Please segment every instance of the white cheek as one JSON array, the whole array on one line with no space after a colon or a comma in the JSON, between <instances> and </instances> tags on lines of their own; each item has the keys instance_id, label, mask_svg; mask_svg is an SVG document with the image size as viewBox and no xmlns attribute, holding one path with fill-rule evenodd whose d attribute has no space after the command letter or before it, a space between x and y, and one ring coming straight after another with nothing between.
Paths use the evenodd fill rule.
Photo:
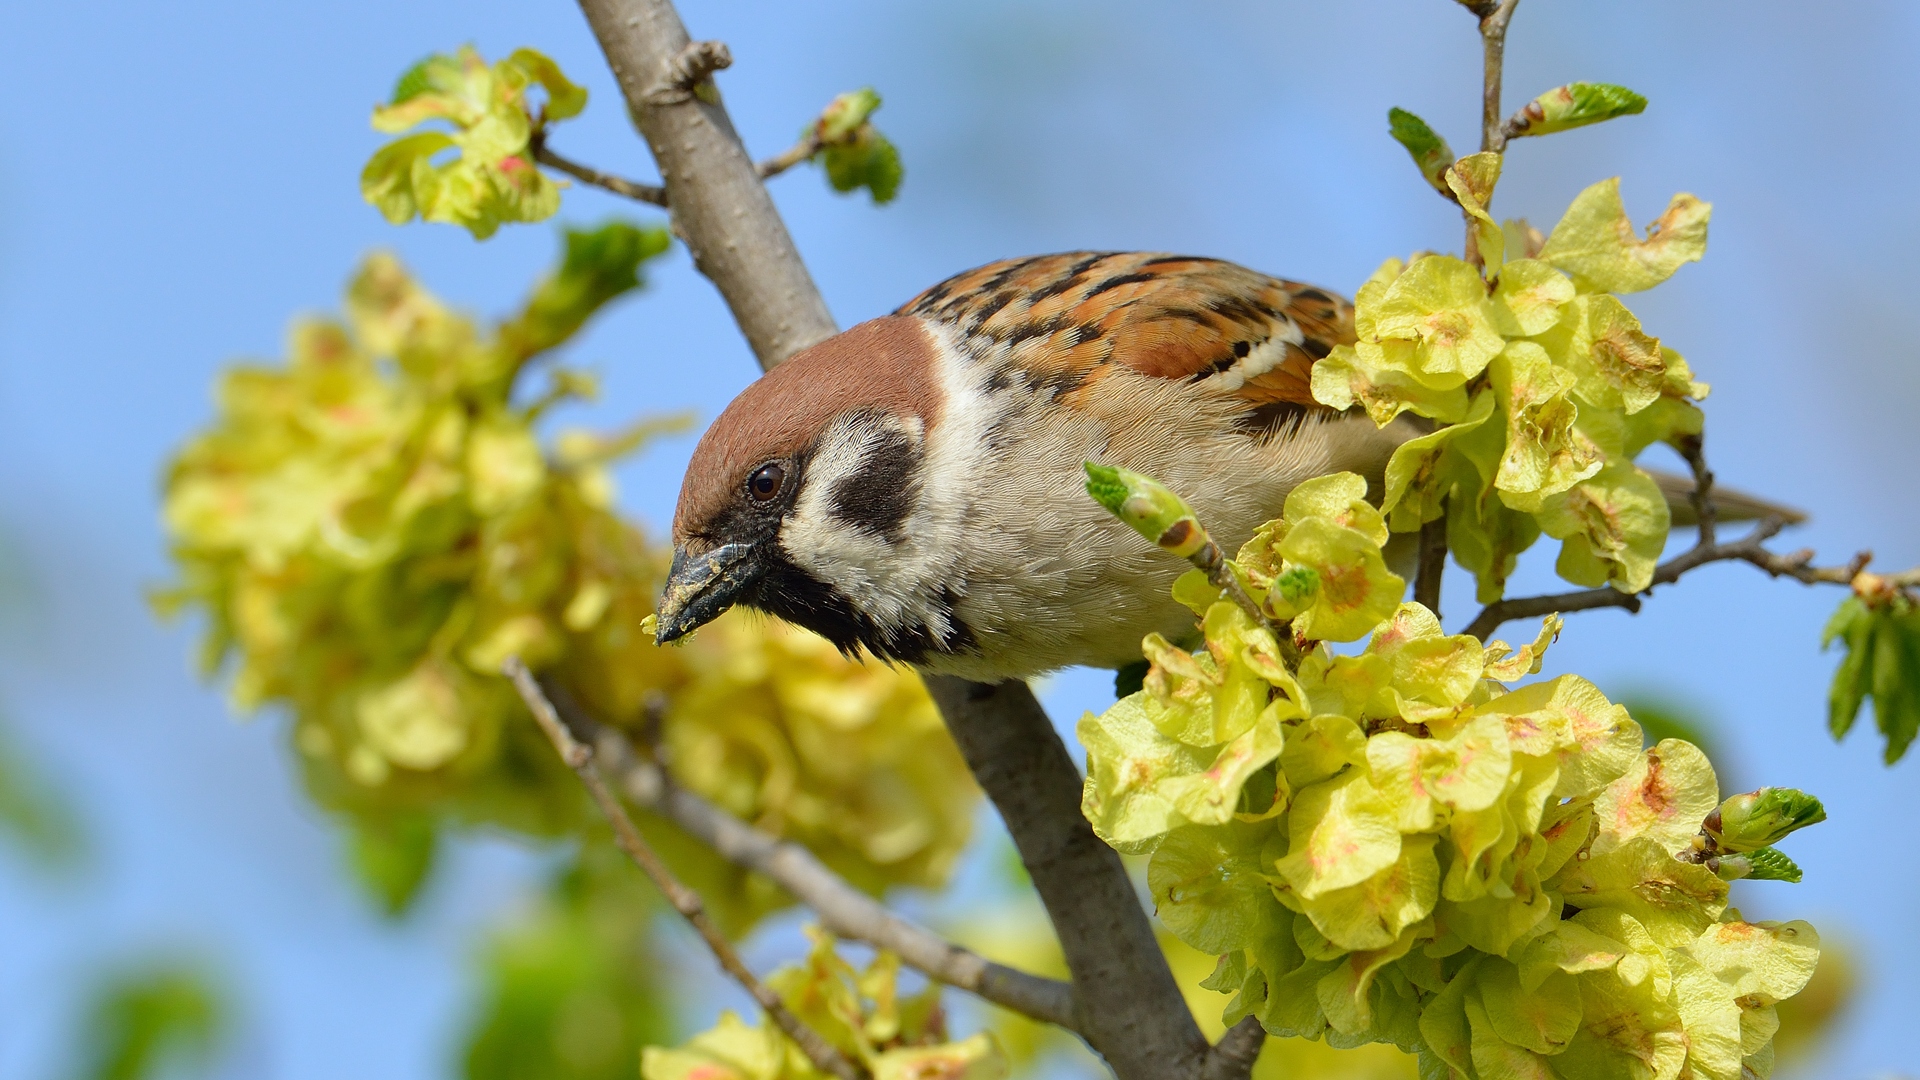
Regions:
<instances>
[{"instance_id":1,"label":"white cheek","mask_svg":"<svg viewBox=\"0 0 1920 1080\"><path fill-rule=\"evenodd\" d=\"M832 507L836 486L859 472L863 456L878 435L870 426L853 424L828 436L809 460L801 492L781 528L779 540L789 559L810 575L856 601L863 610L883 626L900 627L929 622L926 600L928 585L937 596L940 584L928 579L914 531L919 510L911 512L898 542L839 518ZM917 420L901 426L917 442L922 435Z\"/></svg>"}]
</instances>

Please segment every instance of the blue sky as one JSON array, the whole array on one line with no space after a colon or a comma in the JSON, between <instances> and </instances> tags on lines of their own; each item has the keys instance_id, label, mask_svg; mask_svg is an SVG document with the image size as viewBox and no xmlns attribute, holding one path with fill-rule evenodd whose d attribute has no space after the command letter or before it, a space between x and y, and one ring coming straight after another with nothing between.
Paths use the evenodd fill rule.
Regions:
<instances>
[{"instance_id":1,"label":"blue sky","mask_svg":"<svg viewBox=\"0 0 1920 1080\"><path fill-rule=\"evenodd\" d=\"M277 355L289 316L334 305L346 274L367 249L394 248L443 296L485 313L505 309L553 254L550 226L511 228L482 246L451 227L390 227L357 197L357 169L378 143L366 113L413 59L469 40L491 55L525 44L546 50L594 94L589 111L554 137L562 151L616 172L651 175L580 15L567 3L333 0L328 3L21 4L6 16L16 103L0 114L0 530L33 587L0 617L0 697L11 734L85 814L96 856L76 878L46 880L0 854L0 1076L50 1076L79 986L111 958L150 947L202 949L220 957L246 1011L234 1076L424 1078L445 1075L466 1003L470 934L511 908L541 865L535 854L483 837L459 848L415 920L385 926L340 875L335 837L295 788L278 719L238 722L190 669L191 628L156 624L139 593L167 573L156 515L157 475L168 450L210 415L210 382L224 362ZM887 98L878 120L901 147L908 175L897 205L834 196L807 170L776 180L775 195L842 325L879 314L951 272L1002 256L1074 248L1152 248L1213 255L1350 292L1384 256L1459 244L1459 218L1422 186L1384 130L1389 105L1417 110L1463 147L1475 142L1477 38L1449 0L1329 2L686 0L694 36L728 40L737 63L719 79L738 126L757 155L777 151L834 92L874 84ZM1788 538L1835 559L1870 545L1890 567L1920 562L1916 324L1920 120L1907 108L1920 9L1886 0L1815 6L1778 0L1645 0L1597 4L1527 0L1510 38L1510 102L1574 77L1627 83L1652 99L1646 115L1514 148L1495 209L1547 226L1584 185L1618 173L1633 217L1650 220L1679 189L1716 204L1709 258L1632 306L1713 385L1708 443L1722 479L1809 508L1815 521ZM1574 618L1549 667L1585 673L1610 691L1653 690L1691 703L1711 720L1737 783L1798 785L1825 795L1833 820L1795 845L1806 883L1742 887L1749 916L1808 917L1852 941L1870 982L1820 1076L1852 1078L1919 1071L1905 1015L1920 996L1920 933L1902 913L1920 887L1909 805L1916 761L1885 769L1867 732L1837 746L1824 735L1820 625L1837 599L1728 565L1693 575L1633 617L1613 611ZM566 421L612 425L640 413L691 409L707 420L756 373L717 296L676 251L645 294L591 327L571 355L604 374L606 397ZM641 520L663 525L692 439L680 437L623 470L624 503ZM1104 676L1067 674L1048 690L1057 717L1103 704ZM588 222L631 207L576 189L561 219ZM1518 588L1548 587L1551 555L1540 552ZM1449 624L1471 616L1453 582Z\"/></svg>"}]
</instances>

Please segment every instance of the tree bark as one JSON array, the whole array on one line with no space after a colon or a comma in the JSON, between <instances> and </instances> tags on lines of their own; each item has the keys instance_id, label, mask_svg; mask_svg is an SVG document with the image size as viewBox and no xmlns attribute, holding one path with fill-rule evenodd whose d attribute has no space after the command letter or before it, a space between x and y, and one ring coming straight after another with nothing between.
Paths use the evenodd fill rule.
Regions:
<instances>
[{"instance_id":1,"label":"tree bark","mask_svg":"<svg viewBox=\"0 0 1920 1080\"><path fill-rule=\"evenodd\" d=\"M664 183L675 233L686 243L697 268L718 287L763 369L837 332L834 321L710 81L705 75L692 87L673 87L669 67L692 42L676 11L668 0L580 0L580 4L620 85L632 119L652 151Z\"/></svg>"}]
</instances>

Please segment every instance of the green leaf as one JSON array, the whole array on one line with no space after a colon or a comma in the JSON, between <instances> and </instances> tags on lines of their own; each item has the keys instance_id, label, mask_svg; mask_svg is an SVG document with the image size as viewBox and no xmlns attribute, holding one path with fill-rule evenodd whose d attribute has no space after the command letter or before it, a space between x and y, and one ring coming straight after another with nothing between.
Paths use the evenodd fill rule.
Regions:
<instances>
[{"instance_id":1,"label":"green leaf","mask_svg":"<svg viewBox=\"0 0 1920 1080\"><path fill-rule=\"evenodd\" d=\"M1876 725L1886 740L1885 759L1889 765L1901 759L1920 731L1920 607L1898 592L1871 602L1857 595L1844 600L1826 628L1822 644L1843 643L1848 651L1836 672L1829 696L1829 724L1836 740L1846 734L1868 695L1873 699Z\"/></svg>"},{"instance_id":2,"label":"green leaf","mask_svg":"<svg viewBox=\"0 0 1920 1080\"><path fill-rule=\"evenodd\" d=\"M432 198L435 181L435 169L430 160L433 155L454 145L453 137L439 132L424 132L398 139L376 151L362 171L360 182L363 198L376 207L389 222L401 225L421 212L422 199Z\"/></svg>"},{"instance_id":3,"label":"green leaf","mask_svg":"<svg viewBox=\"0 0 1920 1080\"><path fill-rule=\"evenodd\" d=\"M668 250L671 236L664 227L644 227L616 219L592 229L568 228L564 234L564 255L560 266L540 282L517 317L501 325L502 342L518 363L565 342L604 305L641 285L640 266Z\"/></svg>"},{"instance_id":4,"label":"green leaf","mask_svg":"<svg viewBox=\"0 0 1920 1080\"><path fill-rule=\"evenodd\" d=\"M87 1080L145 1080L183 1069L205 1069L214 1059L227 1028L226 1009L210 979L195 965L167 961L115 976L94 990L81 1048L83 1064L76 1075Z\"/></svg>"},{"instance_id":5,"label":"green leaf","mask_svg":"<svg viewBox=\"0 0 1920 1080\"><path fill-rule=\"evenodd\" d=\"M1442 174L1454 160L1453 152L1448 145L1423 119L1408 111L1396 107L1389 110L1390 135L1407 150L1425 181L1443 194L1451 194Z\"/></svg>"},{"instance_id":6,"label":"green leaf","mask_svg":"<svg viewBox=\"0 0 1920 1080\"><path fill-rule=\"evenodd\" d=\"M881 105L881 97L871 87L838 95L806 131L821 145L814 160L822 165L832 188L842 194L866 187L875 204L886 204L895 197L904 174L903 166L896 147L870 123L871 114Z\"/></svg>"},{"instance_id":7,"label":"green leaf","mask_svg":"<svg viewBox=\"0 0 1920 1080\"><path fill-rule=\"evenodd\" d=\"M847 194L862 187L867 188L875 205L884 205L895 198L904 175L904 168L895 145L871 126L865 126L848 141L829 146L821 151L819 157L833 190Z\"/></svg>"},{"instance_id":8,"label":"green leaf","mask_svg":"<svg viewBox=\"0 0 1920 1080\"><path fill-rule=\"evenodd\" d=\"M631 869L615 848L604 840L582 845L579 855L530 903L518 905L513 917L491 932L479 953L476 992L458 1073L469 1080L633 1080L644 1047L670 1042L678 1034L671 978L664 975L654 933L660 907L658 897Z\"/></svg>"},{"instance_id":9,"label":"green leaf","mask_svg":"<svg viewBox=\"0 0 1920 1080\"><path fill-rule=\"evenodd\" d=\"M44 782L21 755L4 729L0 729L0 833L43 868L71 866L83 852L83 837L78 817L73 808L52 785Z\"/></svg>"},{"instance_id":10,"label":"green leaf","mask_svg":"<svg viewBox=\"0 0 1920 1080\"><path fill-rule=\"evenodd\" d=\"M376 130L398 134L428 121L444 121L453 130L410 135L377 151L361 174L362 195L396 225L417 217L465 226L477 239L485 239L503 222L544 220L558 210L559 188L534 165L528 146L535 129L526 98L526 88L537 84L546 90L542 124L576 115L585 104L585 91L565 78L553 61L532 50L520 50L491 67L469 46L451 56L433 55L411 67L399 80L392 103L375 109L372 121ZM458 148L458 155L437 165L432 157L447 148Z\"/></svg>"},{"instance_id":11,"label":"green leaf","mask_svg":"<svg viewBox=\"0 0 1920 1080\"><path fill-rule=\"evenodd\" d=\"M430 66L434 61L434 57L430 56L417 62L403 73L397 80L388 104L401 104L429 91L432 86L430 75Z\"/></svg>"},{"instance_id":12,"label":"green leaf","mask_svg":"<svg viewBox=\"0 0 1920 1080\"><path fill-rule=\"evenodd\" d=\"M517 66L528 79L544 88L548 96L542 110L542 119L549 123L573 117L582 112L587 102L588 93L586 89L570 81L555 62L544 54L529 48L519 48L509 56L507 63Z\"/></svg>"},{"instance_id":13,"label":"green leaf","mask_svg":"<svg viewBox=\"0 0 1920 1080\"><path fill-rule=\"evenodd\" d=\"M1728 853L1713 860L1718 875L1724 880L1730 881L1744 879L1785 881L1789 883L1799 883L1803 876L1801 869L1784 853L1772 848L1764 848L1748 852Z\"/></svg>"},{"instance_id":14,"label":"green leaf","mask_svg":"<svg viewBox=\"0 0 1920 1080\"><path fill-rule=\"evenodd\" d=\"M410 909L430 875L437 851L438 831L431 816L413 814L395 814L379 818L361 817L351 822L349 860L356 877L378 903L384 915L397 919Z\"/></svg>"},{"instance_id":15,"label":"green leaf","mask_svg":"<svg viewBox=\"0 0 1920 1080\"><path fill-rule=\"evenodd\" d=\"M1842 641L1845 651L1831 685L1829 697L1829 725L1832 736L1838 741L1849 732L1863 703L1871 690L1870 663L1873 653L1872 643L1875 624L1873 613L1858 596L1849 596L1839 606L1823 630L1822 649L1830 647L1835 640Z\"/></svg>"},{"instance_id":16,"label":"green leaf","mask_svg":"<svg viewBox=\"0 0 1920 1080\"><path fill-rule=\"evenodd\" d=\"M1646 99L1628 88L1612 84L1575 82L1549 90L1524 106L1507 125L1508 137L1540 136L1600 122L1617 117L1642 113L1647 103Z\"/></svg>"}]
</instances>

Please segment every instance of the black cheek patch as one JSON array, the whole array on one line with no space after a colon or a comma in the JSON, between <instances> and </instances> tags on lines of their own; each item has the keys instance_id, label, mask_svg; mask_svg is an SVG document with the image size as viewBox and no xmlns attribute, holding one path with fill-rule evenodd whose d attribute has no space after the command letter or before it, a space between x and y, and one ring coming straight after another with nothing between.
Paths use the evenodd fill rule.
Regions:
<instances>
[{"instance_id":1,"label":"black cheek patch","mask_svg":"<svg viewBox=\"0 0 1920 1080\"><path fill-rule=\"evenodd\" d=\"M866 449L856 472L837 481L831 492L829 512L837 520L891 540L901 539L905 521L919 495L922 454L916 443L903 432L885 428L877 440Z\"/></svg>"},{"instance_id":2,"label":"black cheek patch","mask_svg":"<svg viewBox=\"0 0 1920 1080\"><path fill-rule=\"evenodd\" d=\"M960 598L949 588L944 588L935 605L947 623L943 633L923 624L884 629L845 595L792 563L783 553L774 555L767 572L742 601L749 606L818 633L851 658L863 647L875 657L891 662L922 663L936 654L954 654L973 650L978 643L970 627L960 620L955 609Z\"/></svg>"}]
</instances>

